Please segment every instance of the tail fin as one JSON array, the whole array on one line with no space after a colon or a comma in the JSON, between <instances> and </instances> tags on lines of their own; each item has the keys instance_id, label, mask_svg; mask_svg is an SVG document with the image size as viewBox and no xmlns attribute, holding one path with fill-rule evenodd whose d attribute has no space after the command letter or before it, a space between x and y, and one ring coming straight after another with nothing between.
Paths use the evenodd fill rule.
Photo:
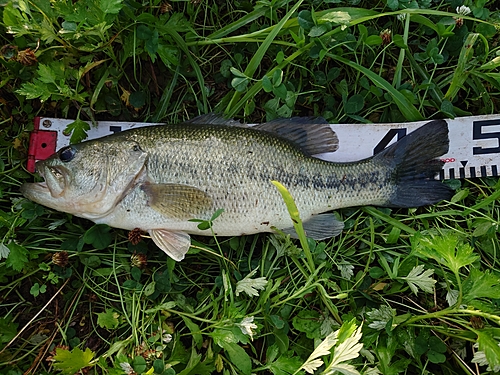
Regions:
<instances>
[{"instance_id":1,"label":"tail fin","mask_svg":"<svg viewBox=\"0 0 500 375\"><path fill-rule=\"evenodd\" d=\"M452 195L452 190L441 182L435 180L435 176L440 172L444 163L437 158L447 153L449 148L448 127L445 120L434 120L424 125L406 136L374 157L374 161L393 166L393 181L396 186L395 192L386 206L401 207L415 207L437 203L442 200L450 199Z\"/></svg>"}]
</instances>

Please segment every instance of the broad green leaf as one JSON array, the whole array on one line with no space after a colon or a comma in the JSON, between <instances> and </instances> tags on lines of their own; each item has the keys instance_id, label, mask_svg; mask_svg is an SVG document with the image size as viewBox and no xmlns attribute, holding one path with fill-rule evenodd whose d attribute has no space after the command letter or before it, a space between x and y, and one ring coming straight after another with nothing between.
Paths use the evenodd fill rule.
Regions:
<instances>
[{"instance_id":1,"label":"broad green leaf","mask_svg":"<svg viewBox=\"0 0 500 375\"><path fill-rule=\"evenodd\" d=\"M85 243L93 245L97 249L101 250L104 249L110 245L112 241L112 235L109 233L111 229L108 225L102 224L97 224L92 227L84 234L83 239Z\"/></svg>"},{"instance_id":2,"label":"broad green leaf","mask_svg":"<svg viewBox=\"0 0 500 375\"><path fill-rule=\"evenodd\" d=\"M322 35L331 29L331 28L328 27L327 24L323 24L319 25L316 25L312 27L308 34L308 36L313 37L318 37Z\"/></svg>"},{"instance_id":3,"label":"broad green leaf","mask_svg":"<svg viewBox=\"0 0 500 375\"><path fill-rule=\"evenodd\" d=\"M231 73L235 76L241 78L248 78L244 73L237 69L231 66L230 69L229 67Z\"/></svg>"},{"instance_id":4,"label":"broad green leaf","mask_svg":"<svg viewBox=\"0 0 500 375\"><path fill-rule=\"evenodd\" d=\"M269 93L270 92L273 90L273 85L270 79L266 74L262 79L262 84L264 91Z\"/></svg>"},{"instance_id":5,"label":"broad green leaf","mask_svg":"<svg viewBox=\"0 0 500 375\"><path fill-rule=\"evenodd\" d=\"M252 363L250 357L242 347L237 344L228 342L229 343L223 343L222 347L223 347L225 351L228 355L232 363L245 375L250 375L252 368Z\"/></svg>"},{"instance_id":6,"label":"broad green leaf","mask_svg":"<svg viewBox=\"0 0 500 375\"><path fill-rule=\"evenodd\" d=\"M359 112L363 109L365 102L364 103L364 98L361 94L356 94L350 97L349 97L345 105L345 110L347 114L355 114Z\"/></svg>"},{"instance_id":7,"label":"broad green leaf","mask_svg":"<svg viewBox=\"0 0 500 375\"><path fill-rule=\"evenodd\" d=\"M430 362L437 364L446 362L446 356L442 353L437 352L434 350L430 350L427 352L427 356Z\"/></svg>"},{"instance_id":8,"label":"broad green leaf","mask_svg":"<svg viewBox=\"0 0 500 375\"><path fill-rule=\"evenodd\" d=\"M275 375L284 375L293 374L300 368L302 364L302 360L297 356L289 357L284 354L267 366L267 368Z\"/></svg>"},{"instance_id":9,"label":"broad green leaf","mask_svg":"<svg viewBox=\"0 0 500 375\"><path fill-rule=\"evenodd\" d=\"M200 349L203 343L203 338L199 326L192 321L192 320L185 316L181 316L189 330L190 330L194 342L197 348Z\"/></svg>"},{"instance_id":10,"label":"broad green leaf","mask_svg":"<svg viewBox=\"0 0 500 375\"><path fill-rule=\"evenodd\" d=\"M381 45L383 41L381 37L378 35L371 35L366 38L365 43L370 46L374 46Z\"/></svg>"},{"instance_id":11,"label":"broad green leaf","mask_svg":"<svg viewBox=\"0 0 500 375\"><path fill-rule=\"evenodd\" d=\"M311 30L312 27L314 27L314 22L312 18L311 12L308 10L301 10L298 15L298 21L299 25L307 31Z\"/></svg>"},{"instance_id":12,"label":"broad green leaf","mask_svg":"<svg viewBox=\"0 0 500 375\"><path fill-rule=\"evenodd\" d=\"M54 362L53 366L61 371L63 375L72 375L78 372L82 369L89 366L94 356L94 352L91 351L90 348L86 348L84 353L80 348L76 347L71 351L64 349L56 348L56 354L53 358L55 362Z\"/></svg>"},{"instance_id":13,"label":"broad green leaf","mask_svg":"<svg viewBox=\"0 0 500 375\"><path fill-rule=\"evenodd\" d=\"M153 35L153 31L147 26L143 24L142 24L137 27L137 38L141 39L142 40L146 40L150 39Z\"/></svg>"},{"instance_id":14,"label":"broad green leaf","mask_svg":"<svg viewBox=\"0 0 500 375\"><path fill-rule=\"evenodd\" d=\"M111 329L109 330L118 328L119 324L119 320L118 319L120 315L120 314L113 309L106 309L106 311L101 313L97 313L98 318L97 321L98 325L102 328Z\"/></svg>"},{"instance_id":15,"label":"broad green leaf","mask_svg":"<svg viewBox=\"0 0 500 375\"><path fill-rule=\"evenodd\" d=\"M45 284L44 284L40 286L38 282L32 286L30 290L30 294L36 297L40 294L41 294L45 293L47 288Z\"/></svg>"},{"instance_id":16,"label":"broad green leaf","mask_svg":"<svg viewBox=\"0 0 500 375\"><path fill-rule=\"evenodd\" d=\"M0 318L0 344L10 342L17 334L17 329L19 324L12 321L12 318L9 314L8 316L4 318ZM0 345L1 348L3 346L1 345Z\"/></svg>"},{"instance_id":17,"label":"broad green leaf","mask_svg":"<svg viewBox=\"0 0 500 375\"><path fill-rule=\"evenodd\" d=\"M139 374L143 374L145 371L147 367L147 364L145 358L142 356L135 356L132 362L132 366L135 372Z\"/></svg>"},{"instance_id":18,"label":"broad green leaf","mask_svg":"<svg viewBox=\"0 0 500 375\"><path fill-rule=\"evenodd\" d=\"M330 22L342 25L348 25L352 19L350 14L348 12L342 11L330 11L328 12L323 14L319 17L318 21L319 23L326 22Z\"/></svg>"},{"instance_id":19,"label":"broad green leaf","mask_svg":"<svg viewBox=\"0 0 500 375\"><path fill-rule=\"evenodd\" d=\"M129 97L129 101L132 106L137 109L141 108L145 105L146 101L146 95L144 92L140 91L135 91L137 92L132 92Z\"/></svg>"},{"instance_id":20,"label":"broad green leaf","mask_svg":"<svg viewBox=\"0 0 500 375\"><path fill-rule=\"evenodd\" d=\"M321 324L320 315L317 311L305 310L301 310L297 315L293 317L292 322L293 327L297 330L306 334L307 337L312 339L315 338L321 338Z\"/></svg>"}]
</instances>

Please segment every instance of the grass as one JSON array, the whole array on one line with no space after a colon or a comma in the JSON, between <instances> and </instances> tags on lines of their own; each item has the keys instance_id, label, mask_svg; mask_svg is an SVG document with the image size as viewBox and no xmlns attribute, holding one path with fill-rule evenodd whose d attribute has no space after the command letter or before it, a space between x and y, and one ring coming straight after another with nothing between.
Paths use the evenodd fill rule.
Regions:
<instances>
[{"instance_id":1,"label":"grass","mask_svg":"<svg viewBox=\"0 0 500 375\"><path fill-rule=\"evenodd\" d=\"M21 198L19 185L34 178L25 169L29 133L35 116L67 117L82 120L162 121L175 123L215 109L231 117L257 122L288 116L322 116L331 122L398 122L499 113L498 11L492 1L348 1L278 0L253 3L216 1L142 2L114 0L44 1L11 0L1 2L0 117L0 373L9 375L58 373L71 374L327 374L483 374L500 372L500 278L498 229L500 182L496 178L450 181L456 192L451 201L426 208L398 210L368 207L338 210L346 228L339 237L317 243L302 236L300 241L268 235L227 238L196 237L185 260L176 264L146 239L132 245L127 233L47 209ZM84 139L86 122L76 121L70 126L73 141ZM456 14L460 5L469 6L471 14ZM286 191L281 191L296 216Z\"/></svg>"}]
</instances>

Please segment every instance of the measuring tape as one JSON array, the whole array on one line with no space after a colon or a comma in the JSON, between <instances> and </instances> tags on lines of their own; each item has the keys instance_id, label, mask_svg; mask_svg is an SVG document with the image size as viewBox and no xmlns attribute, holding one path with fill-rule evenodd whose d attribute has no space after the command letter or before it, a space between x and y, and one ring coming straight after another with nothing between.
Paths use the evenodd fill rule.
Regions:
<instances>
[{"instance_id":1,"label":"measuring tape","mask_svg":"<svg viewBox=\"0 0 500 375\"><path fill-rule=\"evenodd\" d=\"M500 161L500 115L486 115L482 116L463 117L447 120L449 131L450 145L449 152L441 158L445 163L438 179L450 179L498 176ZM331 126L339 138L339 149L333 153L318 155L323 159L336 162L344 162L357 161L372 156L429 121L406 123L370 124L332 124ZM35 161L46 159L59 149L69 144L70 137L64 134L64 130L73 120L37 117L34 123L34 131L31 133L27 169L31 172L35 172ZM99 121L97 127L91 126L87 140L97 138L118 132L134 128L162 124L127 122Z\"/></svg>"}]
</instances>

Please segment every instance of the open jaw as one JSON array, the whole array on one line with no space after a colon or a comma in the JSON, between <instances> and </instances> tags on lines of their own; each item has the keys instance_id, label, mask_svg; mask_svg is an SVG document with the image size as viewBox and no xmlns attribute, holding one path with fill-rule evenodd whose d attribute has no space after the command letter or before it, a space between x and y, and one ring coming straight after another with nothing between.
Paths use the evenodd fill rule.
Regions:
<instances>
[{"instance_id":1,"label":"open jaw","mask_svg":"<svg viewBox=\"0 0 500 375\"><path fill-rule=\"evenodd\" d=\"M37 172L44 180L44 181L33 183L26 183L21 186L21 193L29 199L42 204L47 205L48 201L53 201L54 198L60 198L64 192L66 184L66 172L64 168L44 165L40 163L37 167Z\"/></svg>"}]
</instances>

